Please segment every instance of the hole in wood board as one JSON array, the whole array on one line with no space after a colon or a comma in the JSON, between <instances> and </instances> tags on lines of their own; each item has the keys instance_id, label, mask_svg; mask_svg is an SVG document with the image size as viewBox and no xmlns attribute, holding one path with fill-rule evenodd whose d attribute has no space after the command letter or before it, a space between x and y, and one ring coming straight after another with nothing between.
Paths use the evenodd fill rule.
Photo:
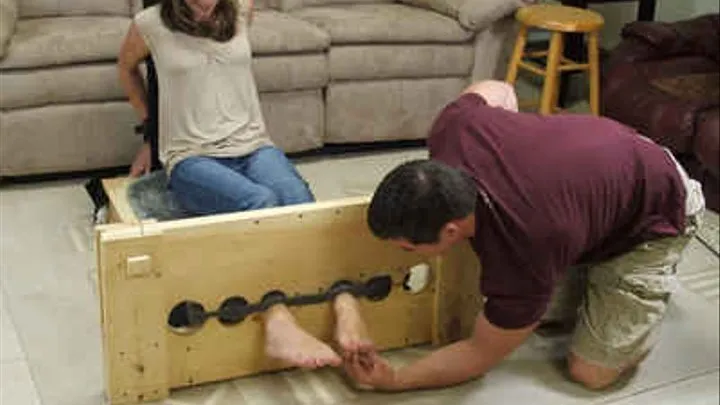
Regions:
<instances>
[{"instance_id":1,"label":"hole in wood board","mask_svg":"<svg viewBox=\"0 0 720 405\"><path fill-rule=\"evenodd\" d=\"M423 291L428 286L430 278L430 266L426 263L420 263L410 268L406 274L403 281L403 290L404 290L412 294L417 294Z\"/></svg>"},{"instance_id":2,"label":"hole in wood board","mask_svg":"<svg viewBox=\"0 0 720 405\"><path fill-rule=\"evenodd\" d=\"M182 335L192 334L201 328L205 321L205 310L202 304L192 301L183 301L173 307L168 317L167 326L175 333Z\"/></svg>"},{"instance_id":3,"label":"hole in wood board","mask_svg":"<svg viewBox=\"0 0 720 405\"><path fill-rule=\"evenodd\" d=\"M260 221L259 220L255 220L252 222L256 225L259 225L260 223Z\"/></svg>"},{"instance_id":4,"label":"hole in wood board","mask_svg":"<svg viewBox=\"0 0 720 405\"><path fill-rule=\"evenodd\" d=\"M304 215L301 213L298 214L298 219L303 219Z\"/></svg>"}]
</instances>

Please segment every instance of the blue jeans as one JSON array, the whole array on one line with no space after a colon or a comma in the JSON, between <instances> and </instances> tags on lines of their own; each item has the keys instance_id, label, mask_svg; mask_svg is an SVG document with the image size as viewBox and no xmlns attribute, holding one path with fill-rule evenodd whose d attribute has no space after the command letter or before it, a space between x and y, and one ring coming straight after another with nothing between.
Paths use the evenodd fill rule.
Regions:
<instances>
[{"instance_id":1,"label":"blue jeans","mask_svg":"<svg viewBox=\"0 0 720 405\"><path fill-rule=\"evenodd\" d=\"M198 215L209 215L313 202L314 198L307 183L301 177L294 166L280 149L267 145L247 156L222 158L199 156L189 157L176 164L170 176L169 185L177 201L185 210Z\"/></svg>"}]
</instances>

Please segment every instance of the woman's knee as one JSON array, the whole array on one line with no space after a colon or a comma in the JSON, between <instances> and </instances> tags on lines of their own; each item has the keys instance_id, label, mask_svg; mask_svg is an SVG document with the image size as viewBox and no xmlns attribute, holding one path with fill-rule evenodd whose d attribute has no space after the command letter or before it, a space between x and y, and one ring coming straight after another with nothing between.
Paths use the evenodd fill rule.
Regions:
<instances>
[{"instance_id":1,"label":"woman's knee","mask_svg":"<svg viewBox=\"0 0 720 405\"><path fill-rule=\"evenodd\" d=\"M283 205L290 205L314 202L315 198L306 182L301 178L291 178L278 184L274 188L276 193L279 197L280 201L279 203Z\"/></svg>"},{"instance_id":2,"label":"woman's knee","mask_svg":"<svg viewBox=\"0 0 720 405\"><path fill-rule=\"evenodd\" d=\"M237 210L249 210L267 208L275 207L280 205L280 199L274 191L268 188L260 186L255 189L250 195L245 198L238 201L239 206Z\"/></svg>"}]
</instances>

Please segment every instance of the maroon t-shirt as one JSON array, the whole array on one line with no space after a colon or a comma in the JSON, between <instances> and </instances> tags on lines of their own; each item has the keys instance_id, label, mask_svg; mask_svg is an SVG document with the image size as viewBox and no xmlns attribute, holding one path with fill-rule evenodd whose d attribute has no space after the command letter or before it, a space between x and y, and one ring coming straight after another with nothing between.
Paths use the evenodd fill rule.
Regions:
<instances>
[{"instance_id":1,"label":"maroon t-shirt","mask_svg":"<svg viewBox=\"0 0 720 405\"><path fill-rule=\"evenodd\" d=\"M483 97L467 93L445 107L434 123L428 142L430 157L465 171L474 178L479 194L476 212L476 235L471 241L483 267L481 291L486 298L485 313L490 322L501 328L520 328L539 320L546 310L556 282L572 265L600 261L629 250L640 242L664 236L677 235L685 224L685 190L675 166L661 147L642 138L632 129L612 120L588 115L565 114L546 116L529 113L516 113L486 105Z\"/></svg>"}]
</instances>

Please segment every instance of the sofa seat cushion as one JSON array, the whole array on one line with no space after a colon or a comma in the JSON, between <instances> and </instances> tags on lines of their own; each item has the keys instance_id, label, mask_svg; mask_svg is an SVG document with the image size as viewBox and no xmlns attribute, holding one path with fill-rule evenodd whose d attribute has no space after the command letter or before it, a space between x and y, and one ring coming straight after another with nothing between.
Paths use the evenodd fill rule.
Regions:
<instances>
[{"instance_id":1,"label":"sofa seat cushion","mask_svg":"<svg viewBox=\"0 0 720 405\"><path fill-rule=\"evenodd\" d=\"M22 18L31 18L55 16L102 15L117 15L129 17L132 5L130 0L18 0L20 7L20 14Z\"/></svg>"},{"instance_id":2,"label":"sofa seat cushion","mask_svg":"<svg viewBox=\"0 0 720 405\"><path fill-rule=\"evenodd\" d=\"M468 84L468 80L460 78L432 78L430 79L408 79L365 81L350 81L330 84L327 89L326 98L326 144L344 144L426 139L428 135L434 119L446 105L456 98Z\"/></svg>"},{"instance_id":3,"label":"sofa seat cushion","mask_svg":"<svg viewBox=\"0 0 720 405\"><path fill-rule=\"evenodd\" d=\"M100 63L58 67L46 69L34 69L7 71L0 74L0 109L7 109L33 107L59 103L68 103L117 100L125 99L125 95L117 76L117 69L115 63Z\"/></svg>"},{"instance_id":4,"label":"sofa seat cushion","mask_svg":"<svg viewBox=\"0 0 720 405\"><path fill-rule=\"evenodd\" d=\"M325 54L284 55L271 55L254 57L252 63L254 75L259 92L282 92L299 90L320 89L328 83L329 79L327 58Z\"/></svg>"},{"instance_id":5,"label":"sofa seat cushion","mask_svg":"<svg viewBox=\"0 0 720 405\"><path fill-rule=\"evenodd\" d=\"M352 44L373 43L377 44L428 43L460 43L467 42L473 37L473 33L462 28L456 20L435 12L399 4L353 4L321 7L309 7L290 12L292 15L315 24L329 33L332 44Z\"/></svg>"},{"instance_id":6,"label":"sofa seat cushion","mask_svg":"<svg viewBox=\"0 0 720 405\"><path fill-rule=\"evenodd\" d=\"M422 45L349 45L330 48L329 59L330 79L335 80L355 80L444 77L465 77L471 75L474 53L472 45L468 44Z\"/></svg>"},{"instance_id":7,"label":"sofa seat cushion","mask_svg":"<svg viewBox=\"0 0 720 405\"><path fill-rule=\"evenodd\" d=\"M29 68L78 63L116 60L122 42L127 32L131 20L127 17L59 17L19 20L17 24L17 30L11 42L5 59L0 62L0 70L19 68Z\"/></svg>"},{"instance_id":8,"label":"sofa seat cushion","mask_svg":"<svg viewBox=\"0 0 720 405\"><path fill-rule=\"evenodd\" d=\"M259 55L285 53L312 52L322 52L330 46L330 38L328 34L314 25L300 19L294 18L290 15L272 10L263 10L255 13L255 17L250 29L249 38L253 53Z\"/></svg>"}]
</instances>

